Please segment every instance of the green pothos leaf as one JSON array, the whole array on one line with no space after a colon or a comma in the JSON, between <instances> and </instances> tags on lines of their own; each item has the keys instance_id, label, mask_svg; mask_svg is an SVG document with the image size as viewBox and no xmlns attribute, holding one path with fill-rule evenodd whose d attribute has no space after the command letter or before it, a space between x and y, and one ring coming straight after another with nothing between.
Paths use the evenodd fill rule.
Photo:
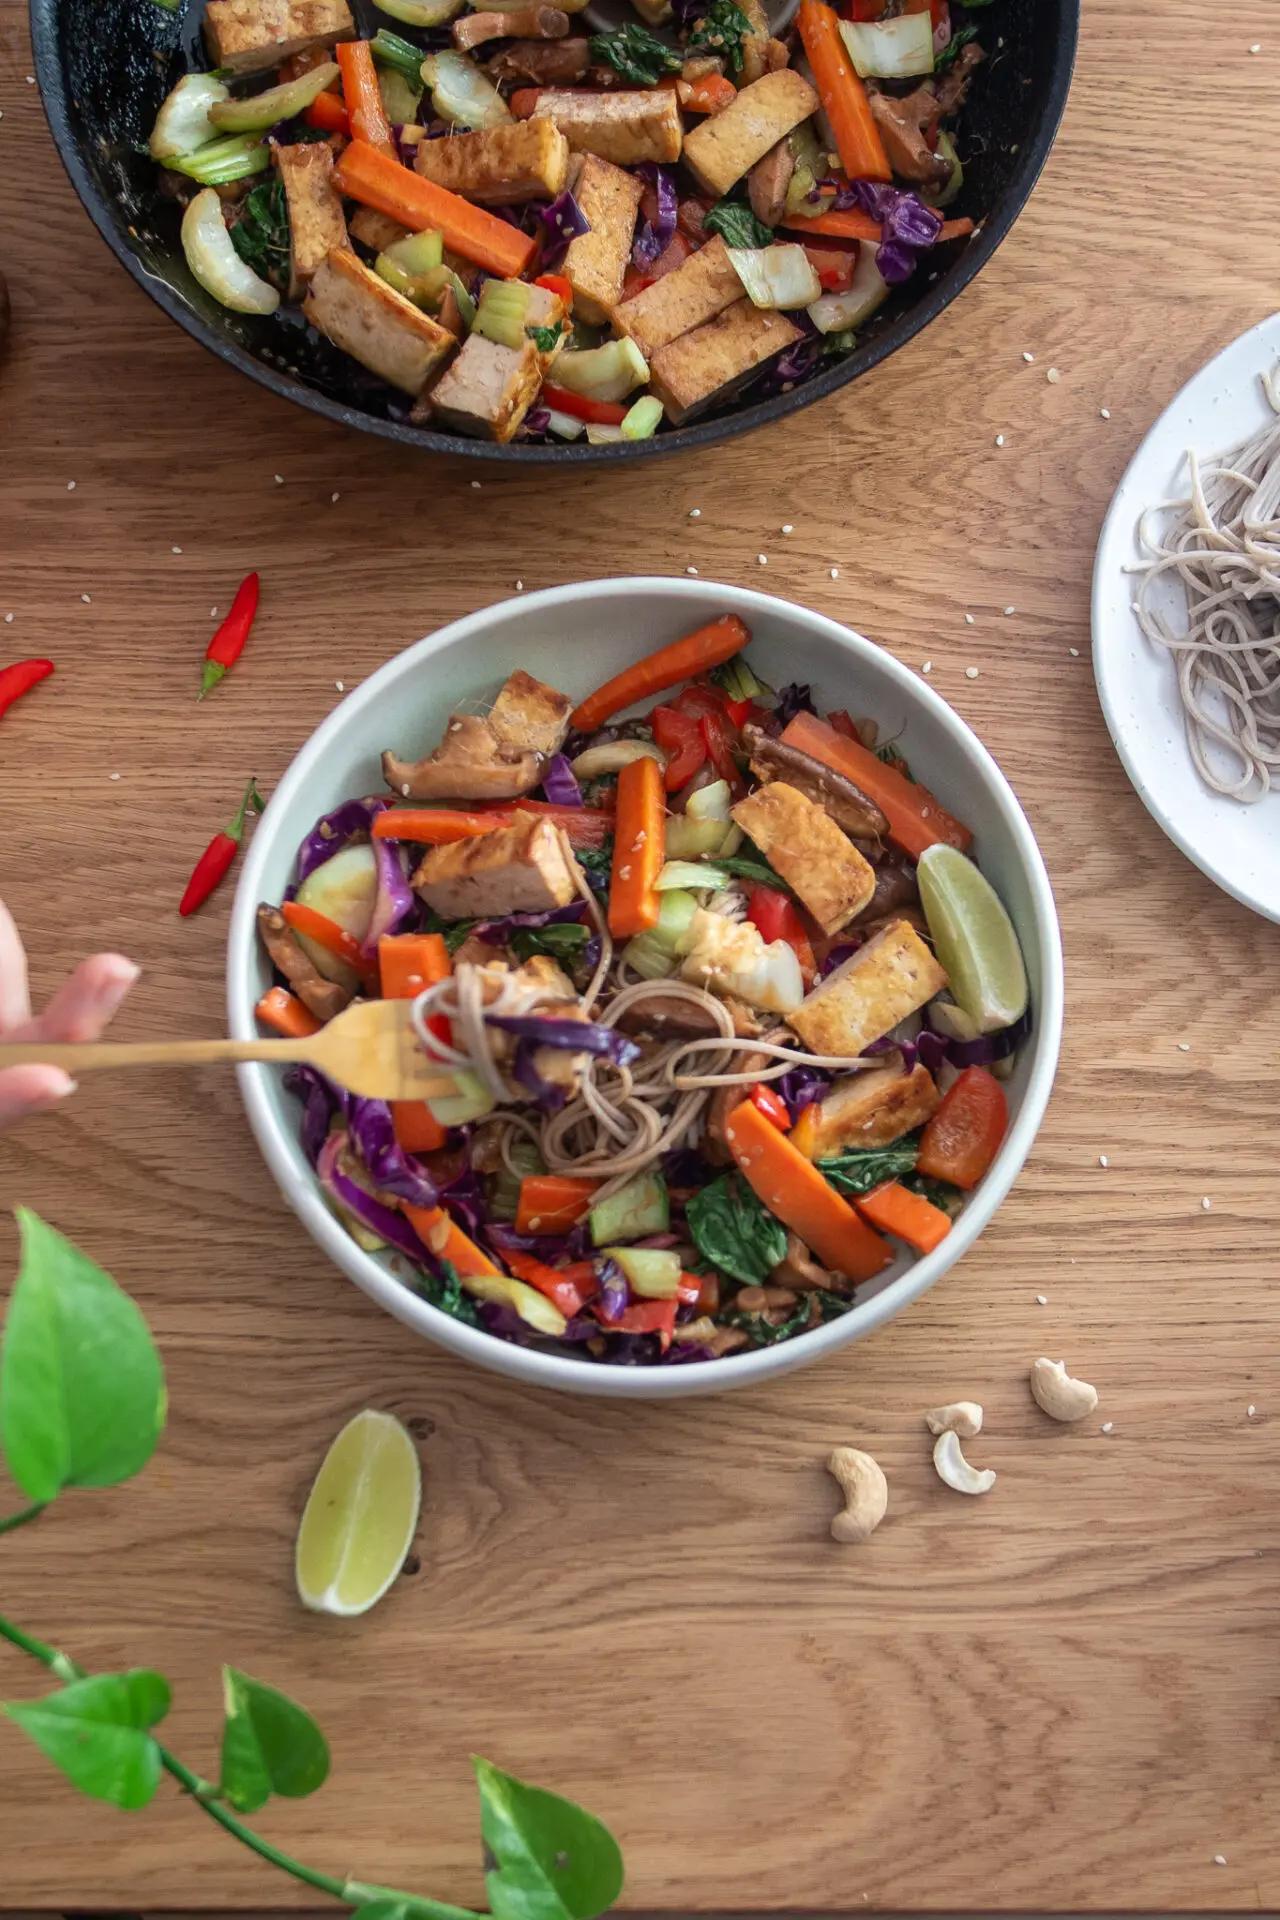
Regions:
<instances>
[{"instance_id":1,"label":"green pothos leaf","mask_svg":"<svg viewBox=\"0 0 1280 1920\"><path fill-rule=\"evenodd\" d=\"M472 1758L480 1793L482 1836L493 1863L485 1877L493 1920L588 1920L613 1906L623 1889L623 1865L617 1842L598 1819L574 1803L512 1777L479 1757Z\"/></svg>"},{"instance_id":2,"label":"green pothos leaf","mask_svg":"<svg viewBox=\"0 0 1280 1920\"><path fill-rule=\"evenodd\" d=\"M0 1441L13 1478L30 1501L50 1502L64 1486L113 1486L139 1472L152 1454L165 1421L163 1370L146 1322L135 1304L104 1271L32 1211L18 1208L23 1257L9 1303L0 1350Z\"/></svg>"},{"instance_id":3,"label":"green pothos leaf","mask_svg":"<svg viewBox=\"0 0 1280 1920\"><path fill-rule=\"evenodd\" d=\"M329 1749L323 1734L305 1710L282 1693L227 1665L223 1669L225 1715L222 1744L220 1789L229 1803L240 1812L252 1813L264 1805L272 1793L291 1798L305 1797L322 1786L329 1772Z\"/></svg>"},{"instance_id":4,"label":"green pothos leaf","mask_svg":"<svg viewBox=\"0 0 1280 1920\"><path fill-rule=\"evenodd\" d=\"M121 1674L92 1676L76 1681L36 1701L5 1703L3 1710L82 1793L126 1809L141 1808L153 1798L161 1775L160 1749L149 1731L168 1712L171 1690L163 1677L151 1670L131 1670Z\"/></svg>"}]
</instances>

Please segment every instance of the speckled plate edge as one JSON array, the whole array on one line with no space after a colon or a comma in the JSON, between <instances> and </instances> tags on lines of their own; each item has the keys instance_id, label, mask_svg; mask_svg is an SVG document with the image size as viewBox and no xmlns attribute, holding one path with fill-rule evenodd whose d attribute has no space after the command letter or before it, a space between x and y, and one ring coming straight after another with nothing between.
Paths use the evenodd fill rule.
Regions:
<instances>
[{"instance_id":1,"label":"speckled plate edge","mask_svg":"<svg viewBox=\"0 0 1280 1920\"><path fill-rule=\"evenodd\" d=\"M1142 510L1180 489L1178 467L1189 446L1204 454L1220 451L1260 430L1270 416L1258 377L1280 358L1280 315L1276 313L1230 343L1183 387L1140 443L1114 495L1099 537L1092 584L1092 656L1096 686L1114 747L1141 801L1171 841L1217 886L1261 916L1280 923L1280 791L1251 807L1213 793L1200 782L1187 748L1172 666L1146 640L1131 609L1135 577L1123 570L1136 558L1135 527Z\"/></svg>"}]
</instances>

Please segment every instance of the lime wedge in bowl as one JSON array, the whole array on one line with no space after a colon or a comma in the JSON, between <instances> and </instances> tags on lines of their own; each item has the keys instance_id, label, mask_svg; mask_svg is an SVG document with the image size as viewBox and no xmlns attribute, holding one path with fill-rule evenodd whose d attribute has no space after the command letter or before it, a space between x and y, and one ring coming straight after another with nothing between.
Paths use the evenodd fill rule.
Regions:
<instances>
[{"instance_id":1,"label":"lime wedge in bowl","mask_svg":"<svg viewBox=\"0 0 1280 1920\"><path fill-rule=\"evenodd\" d=\"M366 1409L354 1417L333 1440L311 1488L297 1534L295 1566L297 1588L304 1605L313 1610L347 1617L364 1613L385 1593L401 1569L416 1530L421 1496L421 1474L417 1452L405 1428L389 1414Z\"/></svg>"},{"instance_id":2,"label":"lime wedge in bowl","mask_svg":"<svg viewBox=\"0 0 1280 1920\"><path fill-rule=\"evenodd\" d=\"M935 843L922 854L916 867L920 896L939 961L948 973L953 1001L976 1022L981 1032L992 1033L1011 1025L1026 1011L1028 993L1026 972L1017 936L1008 914L991 884L968 858L949 845Z\"/></svg>"}]
</instances>

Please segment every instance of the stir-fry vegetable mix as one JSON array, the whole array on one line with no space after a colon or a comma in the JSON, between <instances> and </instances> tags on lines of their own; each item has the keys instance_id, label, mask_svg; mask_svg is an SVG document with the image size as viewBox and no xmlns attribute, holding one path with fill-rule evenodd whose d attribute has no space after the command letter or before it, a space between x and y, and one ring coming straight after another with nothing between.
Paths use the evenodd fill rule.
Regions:
<instances>
[{"instance_id":1,"label":"stir-fry vegetable mix","mask_svg":"<svg viewBox=\"0 0 1280 1920\"><path fill-rule=\"evenodd\" d=\"M271 316L285 303L384 385L391 415L486 439L640 440L755 391L787 389L854 346L856 332L937 245L972 232L970 219L943 219L964 181L953 126L984 50L966 14L979 0L803 0L787 38L772 36L762 0L633 0L641 18L595 34L578 17L587 0L520 0L497 9L464 0L387 0L379 9L398 24L360 40L347 0L207 0L203 23L212 72L186 72L161 105L149 147L183 209L181 240L193 277L234 312Z\"/></svg>"},{"instance_id":2,"label":"stir-fry vegetable mix","mask_svg":"<svg viewBox=\"0 0 1280 1920\"><path fill-rule=\"evenodd\" d=\"M816 711L808 686L768 687L743 657L749 630L729 615L643 659L579 703L521 670L510 675L486 711L452 714L437 747L416 761L384 752L385 794L347 801L318 822L301 847L288 899L259 909L259 930L278 979L258 1004L262 1024L284 1035L307 1035L362 994L411 999L419 1040L454 1090L426 1104L351 1098L309 1069L294 1070L305 1147L337 1215L363 1247L403 1255L399 1270L442 1310L506 1339L604 1364L670 1364L717 1358L784 1339L839 1315L907 1249L931 1252L998 1152L1008 1121L1002 1080L1029 1028L1026 975L1009 916L967 852L972 838L868 719Z\"/></svg>"}]
</instances>

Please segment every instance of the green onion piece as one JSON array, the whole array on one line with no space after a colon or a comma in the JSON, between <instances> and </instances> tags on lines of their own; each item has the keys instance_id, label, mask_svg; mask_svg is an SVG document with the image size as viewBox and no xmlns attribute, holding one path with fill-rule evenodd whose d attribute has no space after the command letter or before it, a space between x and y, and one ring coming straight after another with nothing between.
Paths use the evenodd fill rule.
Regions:
<instances>
[{"instance_id":1,"label":"green onion piece","mask_svg":"<svg viewBox=\"0 0 1280 1920\"><path fill-rule=\"evenodd\" d=\"M371 54L378 63L401 74L404 79L420 90L422 86L421 66L424 55L424 49L383 28L379 28L370 43Z\"/></svg>"},{"instance_id":2,"label":"green onion piece","mask_svg":"<svg viewBox=\"0 0 1280 1920\"><path fill-rule=\"evenodd\" d=\"M663 405L655 396L647 395L638 399L629 410L621 424L621 432L624 439L637 441L652 437L663 417Z\"/></svg>"},{"instance_id":3,"label":"green onion piece","mask_svg":"<svg viewBox=\"0 0 1280 1920\"><path fill-rule=\"evenodd\" d=\"M210 142L190 154L170 157L164 161L165 166L207 186L223 185L265 170L270 166L270 152L268 146L247 133Z\"/></svg>"}]
</instances>

